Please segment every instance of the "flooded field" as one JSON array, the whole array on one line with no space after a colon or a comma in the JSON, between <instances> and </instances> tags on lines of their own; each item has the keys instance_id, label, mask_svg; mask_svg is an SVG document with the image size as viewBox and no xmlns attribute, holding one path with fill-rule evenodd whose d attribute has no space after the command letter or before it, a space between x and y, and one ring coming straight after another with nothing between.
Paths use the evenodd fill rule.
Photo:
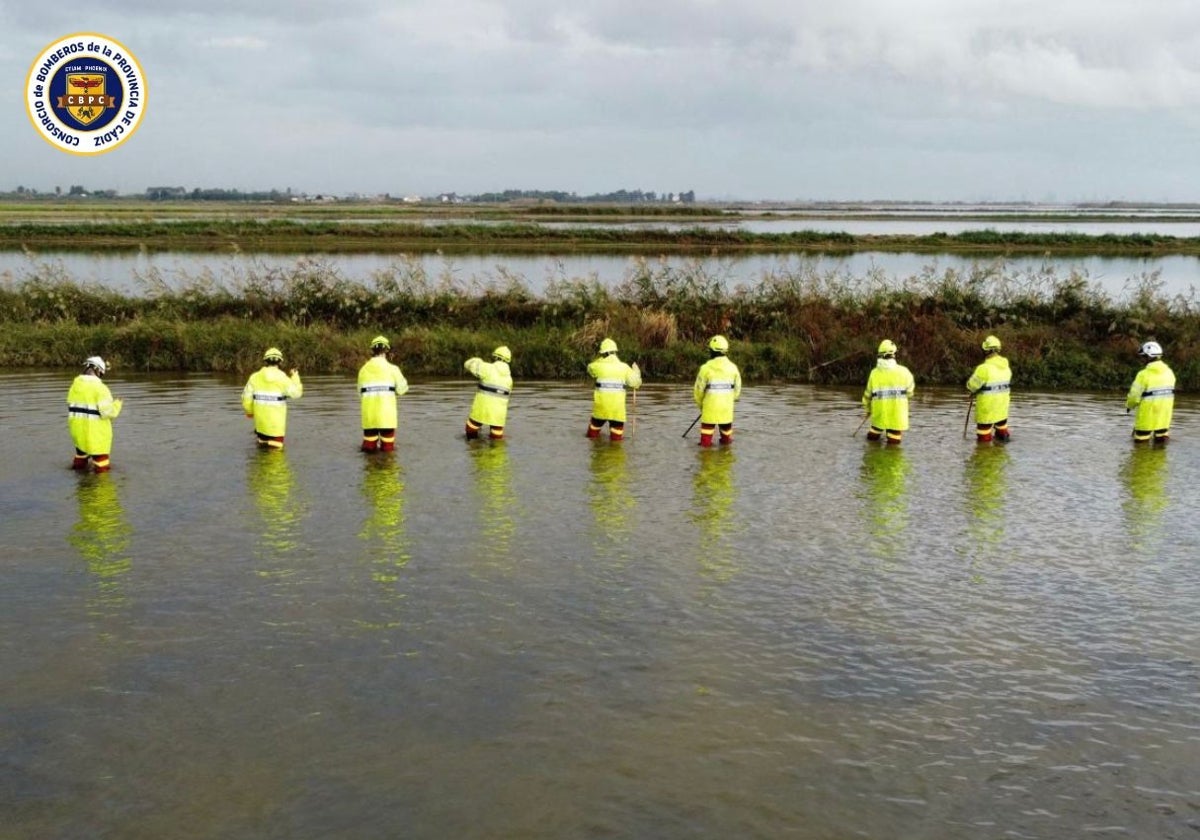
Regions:
<instances>
[{"instance_id":1,"label":"flooded field","mask_svg":"<svg viewBox=\"0 0 1200 840\"><path fill-rule=\"evenodd\" d=\"M1121 394L1015 394L1011 445L980 448L963 438L965 400L957 392L924 390L902 449L879 449L855 435L858 390L790 386L746 388L731 449L701 451L684 431L696 415L687 387L650 384L639 394L629 439L622 446L584 439L591 394L586 384L516 383L506 442L468 444L459 435L472 392L471 381L413 382L393 455L360 455L357 396L350 377L305 377L305 397L292 404L285 452L258 453L238 403L242 380L116 372L108 383L124 401L109 475L71 473L64 399L72 371L0 373L0 660L4 737L0 744L0 805L9 838L715 837L1187 837L1200 827L1200 623L1200 528L1190 491L1200 483L1200 402L1182 396L1169 448L1134 450Z\"/></svg>"}]
</instances>

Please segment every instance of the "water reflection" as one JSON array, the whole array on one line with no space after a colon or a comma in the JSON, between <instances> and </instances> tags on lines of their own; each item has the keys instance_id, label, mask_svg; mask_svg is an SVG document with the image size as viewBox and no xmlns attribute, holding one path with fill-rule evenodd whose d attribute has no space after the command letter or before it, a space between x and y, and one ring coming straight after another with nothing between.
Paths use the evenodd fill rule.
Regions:
<instances>
[{"instance_id":1,"label":"water reflection","mask_svg":"<svg viewBox=\"0 0 1200 840\"><path fill-rule=\"evenodd\" d=\"M864 450L860 473L861 487L859 494L864 503L866 527L873 556L890 561L900 556L907 536L908 520L907 482L911 468L904 448L889 446L885 447L867 446Z\"/></svg>"},{"instance_id":2,"label":"water reflection","mask_svg":"<svg viewBox=\"0 0 1200 840\"><path fill-rule=\"evenodd\" d=\"M249 460L248 484L261 522L261 534L259 540L259 558L265 565L257 571L261 577L283 577L291 574L291 570L282 568L269 569L278 559L295 551L298 544L297 530L304 513L296 497L296 483L285 452L276 450L256 451Z\"/></svg>"},{"instance_id":3,"label":"water reflection","mask_svg":"<svg viewBox=\"0 0 1200 840\"><path fill-rule=\"evenodd\" d=\"M361 489L364 506L364 518L358 535L370 565L372 580L377 584L386 604L397 608L404 597L398 589L401 571L411 560L411 552L406 529L405 506L405 482L401 466L393 457L364 459ZM377 629L398 626L395 617L367 623Z\"/></svg>"},{"instance_id":4,"label":"water reflection","mask_svg":"<svg viewBox=\"0 0 1200 840\"><path fill-rule=\"evenodd\" d=\"M478 498L484 538L483 553L493 564L507 564L515 527L513 512L514 499L507 447L504 441L481 441L469 443L471 461L475 474L475 487Z\"/></svg>"},{"instance_id":5,"label":"water reflection","mask_svg":"<svg viewBox=\"0 0 1200 840\"><path fill-rule=\"evenodd\" d=\"M736 459L734 451L728 448L698 451L698 464L693 476L693 503L689 518L700 527L700 547L699 556L702 574L720 582L729 581L738 570L734 540L735 533L740 529L733 515L733 509L737 496L737 490L732 469Z\"/></svg>"},{"instance_id":6,"label":"water reflection","mask_svg":"<svg viewBox=\"0 0 1200 840\"><path fill-rule=\"evenodd\" d=\"M364 469L361 489L365 506L365 516L358 537L368 544L375 569L371 575L379 583L394 583L399 578L399 570L405 566L411 558L405 527L405 484L400 464L394 458L364 459Z\"/></svg>"},{"instance_id":7,"label":"water reflection","mask_svg":"<svg viewBox=\"0 0 1200 840\"><path fill-rule=\"evenodd\" d=\"M594 520L595 545L598 556L604 556L611 551L620 562L629 561L630 525L630 514L636 505L627 485L626 446L602 442L592 448L590 462L591 480L589 484L589 500Z\"/></svg>"},{"instance_id":8,"label":"water reflection","mask_svg":"<svg viewBox=\"0 0 1200 840\"><path fill-rule=\"evenodd\" d=\"M88 601L88 610L91 615L109 614L126 603L127 599L122 589L122 579L133 568L129 552L132 529L123 510L115 481L110 473L81 475L76 491L78 506L78 517L69 539L87 566L88 571L94 579L95 591Z\"/></svg>"},{"instance_id":9,"label":"water reflection","mask_svg":"<svg viewBox=\"0 0 1200 840\"><path fill-rule=\"evenodd\" d=\"M1160 447L1135 446L1131 448L1127 458L1121 469L1121 477L1127 492L1122 505L1132 549L1142 551L1151 551L1157 548L1161 541L1161 522L1167 504L1166 483L1168 475L1167 449Z\"/></svg>"},{"instance_id":10,"label":"water reflection","mask_svg":"<svg viewBox=\"0 0 1200 840\"><path fill-rule=\"evenodd\" d=\"M1011 459L1006 445L976 446L966 467L965 500L969 516L968 529L969 546L968 552L974 580L980 580L980 569L994 564L1000 554L1004 533L1004 508L1008 494L1007 470Z\"/></svg>"}]
</instances>

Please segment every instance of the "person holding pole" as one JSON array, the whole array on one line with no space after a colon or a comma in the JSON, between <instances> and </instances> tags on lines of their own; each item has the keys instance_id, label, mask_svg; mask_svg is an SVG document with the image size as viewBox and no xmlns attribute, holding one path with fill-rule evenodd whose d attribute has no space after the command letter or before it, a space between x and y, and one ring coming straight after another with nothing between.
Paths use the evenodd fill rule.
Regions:
<instances>
[{"instance_id":1,"label":"person holding pole","mask_svg":"<svg viewBox=\"0 0 1200 840\"><path fill-rule=\"evenodd\" d=\"M693 389L694 402L700 409L700 447L711 447L714 433L719 428L719 441L721 445L730 445L733 441L734 404L740 397L742 383L739 368L727 358L730 343L723 335L715 335L708 341L709 359L699 370Z\"/></svg>"},{"instance_id":2,"label":"person holding pole","mask_svg":"<svg viewBox=\"0 0 1200 840\"><path fill-rule=\"evenodd\" d=\"M862 404L871 422L867 435L867 441L879 441L886 436L886 443L899 445L904 431L909 428L909 399L915 391L915 382L910 370L896 361L897 345L889 339L885 339L878 346L876 366L871 370L862 398Z\"/></svg>"},{"instance_id":3,"label":"person holding pole","mask_svg":"<svg viewBox=\"0 0 1200 840\"><path fill-rule=\"evenodd\" d=\"M112 422L120 413L123 400L114 397L102 380L107 371L107 364L100 356L90 356L85 360L83 372L74 379L69 389L66 400L68 405L68 426L75 448L72 470L87 470L90 463L98 474L110 470L110 457L113 438Z\"/></svg>"},{"instance_id":4,"label":"person holding pole","mask_svg":"<svg viewBox=\"0 0 1200 840\"><path fill-rule=\"evenodd\" d=\"M1173 411L1174 399L1175 376L1171 368L1162 361L1163 349L1157 341L1147 341L1139 348L1139 356L1147 360L1147 364L1137 375L1127 396L1126 405L1127 414L1135 408L1133 435L1135 443L1153 442L1157 444L1165 444L1168 440Z\"/></svg>"},{"instance_id":5,"label":"person holding pole","mask_svg":"<svg viewBox=\"0 0 1200 840\"><path fill-rule=\"evenodd\" d=\"M242 394L242 406L247 417L253 418L257 445L272 450L283 450L287 421L287 400L301 398L303 389L298 370L293 368L287 374L282 370L283 354L278 348L272 347L266 350L263 356L263 366L249 377Z\"/></svg>"},{"instance_id":6,"label":"person holding pole","mask_svg":"<svg viewBox=\"0 0 1200 840\"><path fill-rule=\"evenodd\" d=\"M513 355L507 345L494 348L490 363L478 357L472 357L464 362L464 368L478 380L476 392L465 427L465 437L469 440L478 439L483 425L489 426L489 440L499 440L503 438L508 406L513 384L510 366Z\"/></svg>"},{"instance_id":7,"label":"person holding pole","mask_svg":"<svg viewBox=\"0 0 1200 840\"><path fill-rule=\"evenodd\" d=\"M1011 438L1008 423L1010 400L1011 372L1008 360L1000 354L1001 342L995 335L988 335L982 343L982 349L985 354L985 360L978 365L966 383L966 388L971 395L974 405L977 443L989 443L994 439L1005 443Z\"/></svg>"},{"instance_id":8,"label":"person holding pole","mask_svg":"<svg viewBox=\"0 0 1200 840\"><path fill-rule=\"evenodd\" d=\"M361 448L363 452L389 452L394 450L398 417L398 397L407 393L409 386L399 367L389 360L390 342L384 335L373 338L370 345L372 356L359 370L357 382L361 398L361 422L363 433Z\"/></svg>"},{"instance_id":9,"label":"person holding pole","mask_svg":"<svg viewBox=\"0 0 1200 840\"><path fill-rule=\"evenodd\" d=\"M624 438L626 415L626 388L633 389L636 398L636 389L642 385L640 370L635 362L632 366L618 359L616 341L606 337L600 344L598 357L587 366L588 375L594 380L593 407L586 435L590 438L598 438L605 423L609 424L609 437L611 442L621 442Z\"/></svg>"}]
</instances>

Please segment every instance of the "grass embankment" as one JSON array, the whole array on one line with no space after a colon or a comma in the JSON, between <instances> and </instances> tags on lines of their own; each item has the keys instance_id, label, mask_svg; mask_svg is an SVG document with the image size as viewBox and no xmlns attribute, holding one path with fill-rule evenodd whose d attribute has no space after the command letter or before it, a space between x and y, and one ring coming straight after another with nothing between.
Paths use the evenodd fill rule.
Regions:
<instances>
[{"instance_id":1,"label":"grass embankment","mask_svg":"<svg viewBox=\"0 0 1200 840\"><path fill-rule=\"evenodd\" d=\"M879 340L887 336L900 344L901 358L923 383L960 384L980 359L979 343L988 332L1001 336L1022 388L1124 389L1138 366L1134 353L1141 340L1161 341L1184 389L1200 381L1200 306L1192 298L1164 298L1151 275L1121 303L1112 301L1080 275L1059 278L1051 271L1019 277L1003 267L981 267L968 274L930 268L898 287L871 277L855 279L809 271L768 275L753 287L729 289L700 270L643 264L615 289L585 280L554 280L543 295L535 295L518 280L482 290L466 290L447 278L431 280L418 270L378 272L368 284L347 281L322 263L301 261L293 269L252 271L230 288L204 276L172 288L147 281L145 293L131 295L79 284L46 266L0 287L0 363L6 366L77 366L82 358L99 352L119 369L247 372L255 367L265 346L279 345L293 364L308 372L350 372L362 363L370 336L381 332L391 336L396 359L410 376L458 376L464 359L504 342L514 350L514 374L526 379L578 379L602 337L616 338L627 361L638 360L649 379L688 381L705 357L706 338L720 331L733 341L732 355L747 380L861 384Z\"/></svg>"},{"instance_id":2,"label":"grass embankment","mask_svg":"<svg viewBox=\"0 0 1200 840\"><path fill-rule=\"evenodd\" d=\"M985 230L923 235L865 235L807 230L764 234L735 228L693 226L674 230L636 226L584 227L548 227L530 222L505 221L494 224L452 221L433 224L392 220L347 222L330 220L189 218L176 220L102 219L93 222L67 221L59 223L29 221L0 225L0 249L83 251L152 249L191 252L250 251L284 253L389 253L442 251L505 253L554 253L599 252L639 254L785 252L838 254L868 251L991 255L1132 256L1200 255L1200 237L1178 237L1160 234L1090 235L1065 232L1026 233Z\"/></svg>"}]
</instances>

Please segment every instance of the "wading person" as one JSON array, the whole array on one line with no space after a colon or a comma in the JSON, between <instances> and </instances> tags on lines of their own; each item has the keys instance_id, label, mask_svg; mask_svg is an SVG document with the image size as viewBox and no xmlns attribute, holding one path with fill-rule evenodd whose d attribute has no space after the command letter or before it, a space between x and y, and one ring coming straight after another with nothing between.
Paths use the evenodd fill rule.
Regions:
<instances>
[{"instance_id":1,"label":"wading person","mask_svg":"<svg viewBox=\"0 0 1200 840\"><path fill-rule=\"evenodd\" d=\"M465 434L468 439L477 439L483 425L489 426L489 439L496 440L503 437L509 398L513 385L510 368L511 352L507 346L499 346L493 351L491 363L473 356L464 363L464 368L478 379L477 389L465 427Z\"/></svg>"},{"instance_id":2,"label":"wading person","mask_svg":"<svg viewBox=\"0 0 1200 840\"><path fill-rule=\"evenodd\" d=\"M982 349L985 354L985 360L976 367L965 386L973 397L976 425L976 439L978 443L987 443L994 439L1007 442L1010 438L1008 419L1010 403L1011 369L1008 360L1000 354L1001 342L996 336L989 335L982 343Z\"/></svg>"},{"instance_id":3,"label":"wading person","mask_svg":"<svg viewBox=\"0 0 1200 840\"><path fill-rule=\"evenodd\" d=\"M867 435L868 441L877 441L885 437L889 444L901 444L903 432L909 428L909 399L915 391L915 382L910 371L896 361L897 347L893 341L885 338L878 347L876 365L870 372L862 400L864 410L869 414L871 425Z\"/></svg>"},{"instance_id":4,"label":"wading person","mask_svg":"<svg viewBox=\"0 0 1200 840\"><path fill-rule=\"evenodd\" d=\"M72 468L76 470L86 470L90 463L97 473L109 471L111 447L113 438L112 421L121 413L122 399L114 398L102 379L108 367L100 356L92 356L85 359L83 372L74 378L66 398L68 406L68 426L75 448Z\"/></svg>"},{"instance_id":5,"label":"wading person","mask_svg":"<svg viewBox=\"0 0 1200 840\"><path fill-rule=\"evenodd\" d=\"M600 344L598 357L587 366L588 375L595 381L592 413L586 434L588 438L598 438L604 425L608 423L610 441L623 441L626 418L626 389L637 389L643 384L638 364L628 365L617 357L618 347L612 338L605 338Z\"/></svg>"},{"instance_id":6,"label":"wading person","mask_svg":"<svg viewBox=\"0 0 1200 840\"><path fill-rule=\"evenodd\" d=\"M712 446L714 432L719 428L719 442L723 445L732 444L733 438L734 405L741 393L741 380L739 368L727 358L729 343L725 336L715 335L708 341L709 360L702 365L694 382L693 393L694 402L700 409L700 447Z\"/></svg>"},{"instance_id":7,"label":"wading person","mask_svg":"<svg viewBox=\"0 0 1200 840\"><path fill-rule=\"evenodd\" d=\"M393 451L398 423L398 397L408 392L408 384L399 367L389 360L390 341L382 335L372 339L370 346L372 357L359 370L357 382L361 400L361 419L363 434L361 448L363 452Z\"/></svg>"},{"instance_id":8,"label":"wading person","mask_svg":"<svg viewBox=\"0 0 1200 840\"><path fill-rule=\"evenodd\" d=\"M283 449L287 418L287 400L301 398L303 390L298 371L294 369L285 374L280 367L283 361L283 353L278 349L273 347L264 352L263 367L250 376L242 394L242 405L247 417L253 417L256 437L259 446L274 449Z\"/></svg>"},{"instance_id":9,"label":"wading person","mask_svg":"<svg viewBox=\"0 0 1200 840\"><path fill-rule=\"evenodd\" d=\"M1136 409L1134 416L1133 438L1136 443L1151 441L1165 444L1169 438L1169 431L1173 413L1175 378L1173 371L1161 359L1163 352L1161 345L1153 340L1141 345L1138 356L1148 361L1146 365L1138 372L1127 396L1126 405L1127 412Z\"/></svg>"}]
</instances>

